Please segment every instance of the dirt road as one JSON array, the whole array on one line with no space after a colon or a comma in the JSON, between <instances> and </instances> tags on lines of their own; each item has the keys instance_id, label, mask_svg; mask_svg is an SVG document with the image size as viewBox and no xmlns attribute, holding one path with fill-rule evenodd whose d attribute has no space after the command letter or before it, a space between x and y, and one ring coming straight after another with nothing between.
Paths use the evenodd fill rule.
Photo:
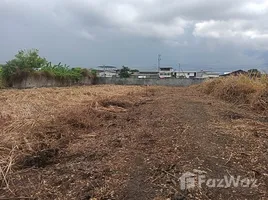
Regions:
<instances>
[{"instance_id":1,"label":"dirt road","mask_svg":"<svg viewBox=\"0 0 268 200\"><path fill-rule=\"evenodd\" d=\"M101 105L105 109L94 112L85 107L78 108L66 117L60 117L61 128L52 124L53 130L49 130L54 134L65 131L62 127L69 125L73 128L67 134L77 134L67 142L65 140L57 143L52 154L48 151L44 152L51 162L46 161L37 166L35 161L24 162L24 167L18 170L20 180L13 181L13 185L20 185L20 189L13 196L30 196L39 199L80 199L84 200L95 199L157 200L210 199L268 199L268 118L213 98L200 93L193 88L172 88L162 87L137 97L127 96L125 101L104 101ZM185 172L190 172L196 175L196 182L200 176L206 181L199 187L183 190L181 177ZM208 179L217 179L230 178L231 175L241 177L237 187L223 188L227 185L222 181L220 189L210 181L210 187L206 185ZM249 185L242 182L245 177L251 180ZM257 179L257 187L252 187L255 179ZM43 132L40 128L36 132Z\"/></svg>"}]
</instances>

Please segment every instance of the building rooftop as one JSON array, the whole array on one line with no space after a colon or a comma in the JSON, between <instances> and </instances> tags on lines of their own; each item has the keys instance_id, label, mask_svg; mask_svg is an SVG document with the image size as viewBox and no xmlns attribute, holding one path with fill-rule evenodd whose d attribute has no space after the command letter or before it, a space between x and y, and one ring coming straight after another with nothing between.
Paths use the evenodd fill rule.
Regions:
<instances>
[{"instance_id":1,"label":"building rooftop","mask_svg":"<svg viewBox=\"0 0 268 200\"><path fill-rule=\"evenodd\" d=\"M195 73L199 71L175 71L173 72L180 73Z\"/></svg>"},{"instance_id":2,"label":"building rooftop","mask_svg":"<svg viewBox=\"0 0 268 200\"><path fill-rule=\"evenodd\" d=\"M136 73L140 74L158 74L160 72L156 71L140 71Z\"/></svg>"},{"instance_id":3,"label":"building rooftop","mask_svg":"<svg viewBox=\"0 0 268 200\"><path fill-rule=\"evenodd\" d=\"M98 68L107 69L116 69L116 67L114 66L108 66L102 65L104 66L98 66Z\"/></svg>"}]
</instances>

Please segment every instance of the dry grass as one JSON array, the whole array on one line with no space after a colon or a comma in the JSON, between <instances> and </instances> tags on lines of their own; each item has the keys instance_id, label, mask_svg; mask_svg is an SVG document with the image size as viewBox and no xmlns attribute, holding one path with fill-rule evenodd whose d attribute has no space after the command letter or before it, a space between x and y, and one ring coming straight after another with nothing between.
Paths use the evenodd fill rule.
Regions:
<instances>
[{"instance_id":1,"label":"dry grass","mask_svg":"<svg viewBox=\"0 0 268 200\"><path fill-rule=\"evenodd\" d=\"M162 199L167 199L172 196L174 192L178 193L179 184L177 178L185 171L191 171L195 169L209 170L209 176L215 177L224 173L227 166L230 173L237 174L249 172L253 176L252 168L262 177L258 179L262 185L258 191L245 190L236 192L233 198L244 199L254 195L258 197L265 196L267 189L265 182L267 169L266 154L265 150L266 126L258 127L262 124L254 124L246 133L249 139L227 135L235 130L238 136L245 134L246 124L240 114L225 112L232 109L229 104L215 100L215 105L208 96L204 95L202 99L197 92L188 88L108 86L100 86L61 88L49 88L22 90L0 90L0 137L2 141L0 145L0 199L96 199L101 200L130 199L138 196L142 199L153 199L156 195ZM234 194L232 188L221 191L210 190L209 194L207 189L182 193L185 198L207 199L207 193L210 199L227 198ZM221 120L219 108L223 109L225 118L241 120L240 125ZM181 199L180 195L170 199ZM241 155L241 151L249 156ZM146 198L149 193L152 198ZM226 128L227 122L230 127Z\"/></svg>"},{"instance_id":2,"label":"dry grass","mask_svg":"<svg viewBox=\"0 0 268 200\"><path fill-rule=\"evenodd\" d=\"M242 107L249 108L257 111L264 114L268 112L268 76L263 76L260 78L251 78L245 75L239 76L233 76L216 79L207 81L200 86L199 86L202 91L208 94L210 94L216 97L236 104Z\"/></svg>"},{"instance_id":3,"label":"dry grass","mask_svg":"<svg viewBox=\"0 0 268 200\"><path fill-rule=\"evenodd\" d=\"M9 89L11 90L0 90L0 138L1 142L0 149L0 184L2 189L13 191L10 187L10 177L13 173L13 167L23 166L28 167L41 167L47 165L51 158L56 155L61 148L69 144L79 133L77 129L90 129L104 118L111 116L106 116L105 112L125 112L127 106L131 106L134 102L135 96L141 96L153 92L149 87L128 86L109 86L91 86L63 88L45 88L21 90Z\"/></svg>"}]
</instances>

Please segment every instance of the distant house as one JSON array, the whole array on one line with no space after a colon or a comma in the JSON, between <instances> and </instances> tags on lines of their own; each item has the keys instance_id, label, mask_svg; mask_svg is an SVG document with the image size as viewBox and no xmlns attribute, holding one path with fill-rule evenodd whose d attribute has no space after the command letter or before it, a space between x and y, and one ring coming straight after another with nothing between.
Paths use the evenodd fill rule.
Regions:
<instances>
[{"instance_id":1,"label":"distant house","mask_svg":"<svg viewBox=\"0 0 268 200\"><path fill-rule=\"evenodd\" d=\"M142 79L147 78L157 78L159 77L158 72L159 71L153 71L148 70L144 71L134 72L131 76L131 77L136 78Z\"/></svg>"},{"instance_id":2,"label":"distant house","mask_svg":"<svg viewBox=\"0 0 268 200\"><path fill-rule=\"evenodd\" d=\"M158 69L160 70L158 71L155 70L151 71L148 70L144 71L140 70L142 71L133 72L131 75L132 78L144 79L149 78L162 78L160 79L169 78L180 78L193 79L197 78L202 79L217 78L221 75L220 74L216 72L206 71L199 71L201 72L195 71L176 71L171 67L162 67Z\"/></svg>"},{"instance_id":3,"label":"distant house","mask_svg":"<svg viewBox=\"0 0 268 200\"><path fill-rule=\"evenodd\" d=\"M107 66L103 65L105 66L100 66L97 68L101 68L96 70L97 72L97 77L110 77L117 76L118 74L118 69L117 71L116 67L112 66Z\"/></svg>"},{"instance_id":4,"label":"distant house","mask_svg":"<svg viewBox=\"0 0 268 200\"><path fill-rule=\"evenodd\" d=\"M158 69L160 70L159 71L153 70L143 70L136 72L134 72L131 76L131 77L136 78L142 79L149 78L169 78L173 77L173 73L174 71L172 67L162 67Z\"/></svg>"},{"instance_id":5,"label":"distant house","mask_svg":"<svg viewBox=\"0 0 268 200\"><path fill-rule=\"evenodd\" d=\"M224 74L220 76L237 76L243 74L247 74L249 73L243 70L236 70L236 71L224 73Z\"/></svg>"},{"instance_id":6,"label":"distant house","mask_svg":"<svg viewBox=\"0 0 268 200\"><path fill-rule=\"evenodd\" d=\"M159 78L169 78L173 77L174 71L172 67L160 67L159 70Z\"/></svg>"},{"instance_id":7,"label":"distant house","mask_svg":"<svg viewBox=\"0 0 268 200\"><path fill-rule=\"evenodd\" d=\"M174 72L175 77L178 78L193 78L191 79L197 78L202 79L217 78L221 75L220 74L216 72L206 71L199 71L201 72L195 71L178 71Z\"/></svg>"},{"instance_id":8,"label":"distant house","mask_svg":"<svg viewBox=\"0 0 268 200\"><path fill-rule=\"evenodd\" d=\"M108 71L97 71L97 77L110 77L117 76L117 72L115 71L110 71L106 70Z\"/></svg>"},{"instance_id":9,"label":"distant house","mask_svg":"<svg viewBox=\"0 0 268 200\"><path fill-rule=\"evenodd\" d=\"M195 71L175 71L174 74L175 77L178 78L196 78L197 72Z\"/></svg>"},{"instance_id":10,"label":"distant house","mask_svg":"<svg viewBox=\"0 0 268 200\"><path fill-rule=\"evenodd\" d=\"M197 72L196 78L207 79L213 78L217 78L221 76L220 75L218 72L206 71L199 71L201 72Z\"/></svg>"}]
</instances>

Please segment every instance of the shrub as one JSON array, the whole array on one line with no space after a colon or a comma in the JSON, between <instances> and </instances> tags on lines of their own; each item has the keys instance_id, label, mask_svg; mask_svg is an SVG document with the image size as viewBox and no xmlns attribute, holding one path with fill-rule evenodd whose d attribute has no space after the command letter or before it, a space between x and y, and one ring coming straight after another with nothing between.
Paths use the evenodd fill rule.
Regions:
<instances>
[{"instance_id":1,"label":"shrub","mask_svg":"<svg viewBox=\"0 0 268 200\"><path fill-rule=\"evenodd\" d=\"M65 65L63 65L60 63L57 65L52 65L51 63L47 63L47 65L41 68L41 72L43 72L43 74L48 76L49 77L54 77L59 80L62 81L70 80L75 81L79 81L84 76L82 72L84 71L80 68L74 68L70 69L69 66Z\"/></svg>"}]
</instances>

